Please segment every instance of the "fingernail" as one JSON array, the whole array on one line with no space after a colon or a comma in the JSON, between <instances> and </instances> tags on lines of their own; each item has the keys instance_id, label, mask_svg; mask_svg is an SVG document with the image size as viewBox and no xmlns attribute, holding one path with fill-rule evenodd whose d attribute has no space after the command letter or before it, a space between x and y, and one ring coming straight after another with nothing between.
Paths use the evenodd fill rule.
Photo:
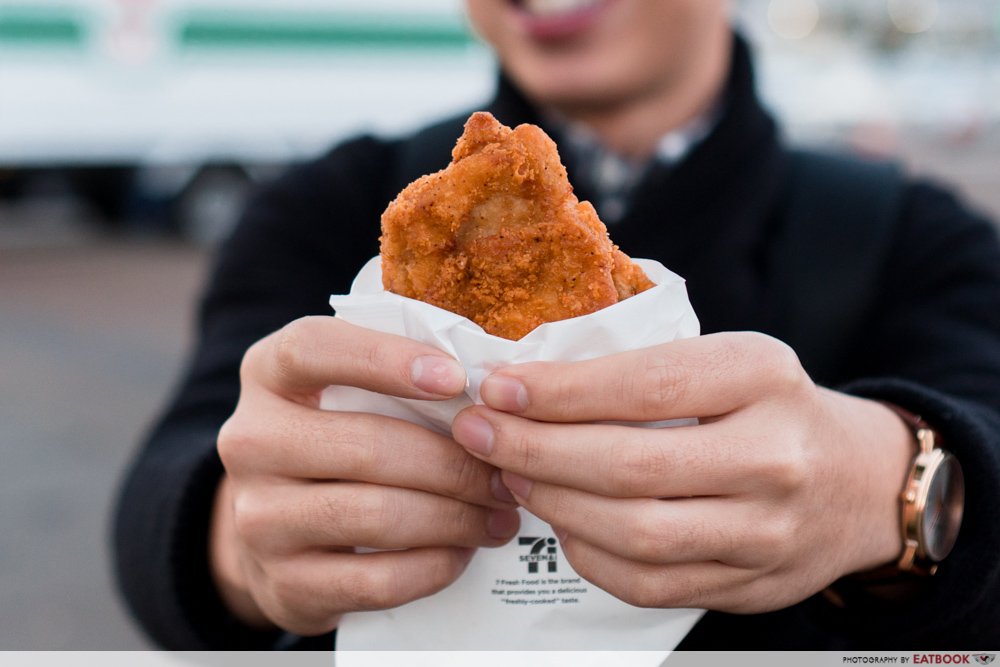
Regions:
<instances>
[{"instance_id":1,"label":"fingernail","mask_svg":"<svg viewBox=\"0 0 1000 667\"><path fill-rule=\"evenodd\" d=\"M556 536L560 542L564 542L568 536L568 532L559 528L553 527L553 531Z\"/></svg>"},{"instance_id":2,"label":"fingernail","mask_svg":"<svg viewBox=\"0 0 1000 667\"><path fill-rule=\"evenodd\" d=\"M508 472L503 472L503 482L513 495L520 500L526 499L530 493L532 486L531 480L516 474Z\"/></svg>"},{"instance_id":3,"label":"fingernail","mask_svg":"<svg viewBox=\"0 0 1000 667\"><path fill-rule=\"evenodd\" d=\"M497 469L494 473L491 479L491 489L493 494L496 499L502 502L512 503L516 503L516 500L508 488L504 485L501 472Z\"/></svg>"},{"instance_id":4,"label":"fingernail","mask_svg":"<svg viewBox=\"0 0 1000 667\"><path fill-rule=\"evenodd\" d=\"M498 375L493 375L486 378L481 385L480 392L483 401L489 406L495 409L507 412L518 413L525 411L528 407L528 396L526 388L520 380L508 376Z\"/></svg>"},{"instance_id":5,"label":"fingernail","mask_svg":"<svg viewBox=\"0 0 1000 667\"><path fill-rule=\"evenodd\" d=\"M487 522L487 533L492 537L496 539L507 539L516 534L520 526L520 519L517 511L511 510L492 510L489 515Z\"/></svg>"},{"instance_id":6,"label":"fingernail","mask_svg":"<svg viewBox=\"0 0 1000 667\"><path fill-rule=\"evenodd\" d=\"M483 456L489 456L493 449L494 434L492 426L485 420L474 414L466 414L458 417L453 424L452 433L455 440L464 447Z\"/></svg>"},{"instance_id":7,"label":"fingernail","mask_svg":"<svg viewBox=\"0 0 1000 667\"><path fill-rule=\"evenodd\" d=\"M451 396L457 394L465 387L466 375L462 366L452 359L436 356L424 356L416 359L411 368L411 378L414 385L425 392L445 396Z\"/></svg>"}]
</instances>

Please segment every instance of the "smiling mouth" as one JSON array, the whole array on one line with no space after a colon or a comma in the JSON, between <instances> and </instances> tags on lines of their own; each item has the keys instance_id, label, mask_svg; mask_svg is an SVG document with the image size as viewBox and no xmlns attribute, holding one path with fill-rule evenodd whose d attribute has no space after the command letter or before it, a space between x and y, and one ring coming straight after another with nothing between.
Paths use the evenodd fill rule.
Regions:
<instances>
[{"instance_id":1,"label":"smiling mouth","mask_svg":"<svg viewBox=\"0 0 1000 667\"><path fill-rule=\"evenodd\" d=\"M616 0L506 0L514 11L518 23L525 32L533 38L547 41L571 38L582 33L599 21L604 12Z\"/></svg>"},{"instance_id":2,"label":"smiling mouth","mask_svg":"<svg viewBox=\"0 0 1000 667\"><path fill-rule=\"evenodd\" d=\"M606 0L508 0L517 8L526 13L539 18L550 18L578 13L603 4Z\"/></svg>"}]
</instances>

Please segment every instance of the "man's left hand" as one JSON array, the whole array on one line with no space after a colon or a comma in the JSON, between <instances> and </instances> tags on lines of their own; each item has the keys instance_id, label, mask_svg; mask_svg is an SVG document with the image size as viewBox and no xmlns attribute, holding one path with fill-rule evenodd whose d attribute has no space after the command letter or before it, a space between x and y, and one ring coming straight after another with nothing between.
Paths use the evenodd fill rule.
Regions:
<instances>
[{"instance_id":1,"label":"man's left hand","mask_svg":"<svg viewBox=\"0 0 1000 667\"><path fill-rule=\"evenodd\" d=\"M888 563L902 552L898 497L916 447L903 421L884 405L815 386L788 345L758 333L725 333L673 342L652 348L576 363L534 363L504 367L485 381L480 392L486 405L462 411L452 425L455 439L477 457L503 470L503 481L524 508L554 526L567 559L580 576L632 605L651 607L694 607L753 614L789 606L814 594L842 576ZM700 425L668 428L639 428L594 422L649 422L697 416Z\"/></svg>"}]
</instances>

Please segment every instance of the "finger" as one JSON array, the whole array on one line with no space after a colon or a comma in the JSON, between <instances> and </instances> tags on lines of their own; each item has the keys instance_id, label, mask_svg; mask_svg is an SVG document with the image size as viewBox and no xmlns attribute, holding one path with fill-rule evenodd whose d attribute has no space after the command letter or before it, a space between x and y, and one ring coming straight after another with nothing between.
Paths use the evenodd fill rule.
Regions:
<instances>
[{"instance_id":1,"label":"finger","mask_svg":"<svg viewBox=\"0 0 1000 667\"><path fill-rule=\"evenodd\" d=\"M518 531L520 523L517 509L498 510L491 509L420 491L359 483L327 482L283 485L237 497L235 520L240 537L258 554L286 556L304 551L337 547L364 547L378 549L397 549L440 546L497 547L509 541Z\"/></svg>"},{"instance_id":2,"label":"finger","mask_svg":"<svg viewBox=\"0 0 1000 667\"><path fill-rule=\"evenodd\" d=\"M223 427L218 438L219 453L228 472L235 477L261 473L285 477L322 480L347 479L422 490L475 504L493 507L510 507L510 497L494 495L497 484L495 467L476 459L451 439L400 419L369 414L319 411L284 401L257 401L254 407L258 418L253 420L230 419Z\"/></svg>"},{"instance_id":3,"label":"finger","mask_svg":"<svg viewBox=\"0 0 1000 667\"><path fill-rule=\"evenodd\" d=\"M255 568L255 597L268 616L278 625L287 631L305 636L324 634L333 630L342 614L348 612L390 609L433 594L453 583L464 571L475 550L462 548L426 548L365 554L320 553L314 552L289 559L269 568L266 577L263 570Z\"/></svg>"},{"instance_id":4,"label":"finger","mask_svg":"<svg viewBox=\"0 0 1000 667\"><path fill-rule=\"evenodd\" d=\"M601 424L558 424L537 422L478 406L460 412L452 427L454 439L473 455L499 468L527 478L607 496L623 498L730 495L747 490L755 481L755 473L772 473L766 469L769 460L754 458L755 450L733 424L716 423L693 426L653 429Z\"/></svg>"},{"instance_id":5,"label":"finger","mask_svg":"<svg viewBox=\"0 0 1000 667\"><path fill-rule=\"evenodd\" d=\"M715 560L730 564L744 564L748 557L748 529L756 523L746 504L738 504L722 498L616 499L568 488L529 480L504 472L504 481L524 508L547 523L607 552L631 561L653 564L674 564Z\"/></svg>"},{"instance_id":6,"label":"finger","mask_svg":"<svg viewBox=\"0 0 1000 667\"><path fill-rule=\"evenodd\" d=\"M313 394L331 385L353 386L379 393L407 398L438 400L452 397L462 392L466 385L466 376L460 364L445 353L423 343L355 326L333 317L308 317L293 322L253 346L244 361L244 376L249 374L258 379L269 389L281 395Z\"/></svg>"},{"instance_id":7,"label":"finger","mask_svg":"<svg viewBox=\"0 0 1000 667\"><path fill-rule=\"evenodd\" d=\"M570 535L563 535L560 540L563 551L572 568L583 578L629 604L639 607L654 608L692 608L717 609L730 607L740 598L744 589L755 578L752 572L713 561L667 565L657 565L630 561Z\"/></svg>"},{"instance_id":8,"label":"finger","mask_svg":"<svg viewBox=\"0 0 1000 667\"><path fill-rule=\"evenodd\" d=\"M682 340L644 349L573 363L534 363L506 366L486 379L479 390L483 400L490 407L537 420L559 422L604 421L651 421L724 415L757 400L768 391L779 391L808 379L792 349L769 336L753 333L723 333Z\"/></svg>"}]
</instances>

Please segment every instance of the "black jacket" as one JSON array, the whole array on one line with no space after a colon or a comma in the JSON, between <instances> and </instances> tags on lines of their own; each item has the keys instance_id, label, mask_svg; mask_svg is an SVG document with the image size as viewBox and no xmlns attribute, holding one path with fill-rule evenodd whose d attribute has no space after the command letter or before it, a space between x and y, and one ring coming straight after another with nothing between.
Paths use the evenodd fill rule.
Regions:
<instances>
[{"instance_id":1,"label":"black jacket","mask_svg":"<svg viewBox=\"0 0 1000 667\"><path fill-rule=\"evenodd\" d=\"M222 468L214 446L217 430L234 409L239 394L238 367L250 344L298 317L329 314L328 294L346 293L355 274L378 250L379 218L386 205L410 179L446 165L456 137L431 128L420 142L438 147L416 157L422 171L414 173L413 141L363 137L343 144L322 159L294 169L257 196L231 239L222 248L200 312L200 338L186 377L173 402L139 454L125 484L119 505L114 542L120 586L138 620L158 643L173 649L224 648L331 648L333 636L300 640L285 635L250 631L225 612L210 582L206 560L209 511ZM1000 642L1000 246L990 224L965 210L948 192L916 181L904 188L892 245L885 259L862 335L846 343L837 371L823 383L863 396L888 400L921 414L939 429L965 469L968 505L958 544L918 601L896 605L863 600L839 609L817 598L778 612L748 617L709 612L681 645L680 649L980 649ZM691 300L706 332L752 329L781 337L782 298L773 250L788 218L789 152L778 139L775 124L756 99L748 49L737 40L724 115L712 134L673 170L654 166L640 186L626 217L611 230L614 240L628 255L655 258L687 279ZM517 91L504 80L490 109L504 124L545 123Z\"/></svg>"}]
</instances>

